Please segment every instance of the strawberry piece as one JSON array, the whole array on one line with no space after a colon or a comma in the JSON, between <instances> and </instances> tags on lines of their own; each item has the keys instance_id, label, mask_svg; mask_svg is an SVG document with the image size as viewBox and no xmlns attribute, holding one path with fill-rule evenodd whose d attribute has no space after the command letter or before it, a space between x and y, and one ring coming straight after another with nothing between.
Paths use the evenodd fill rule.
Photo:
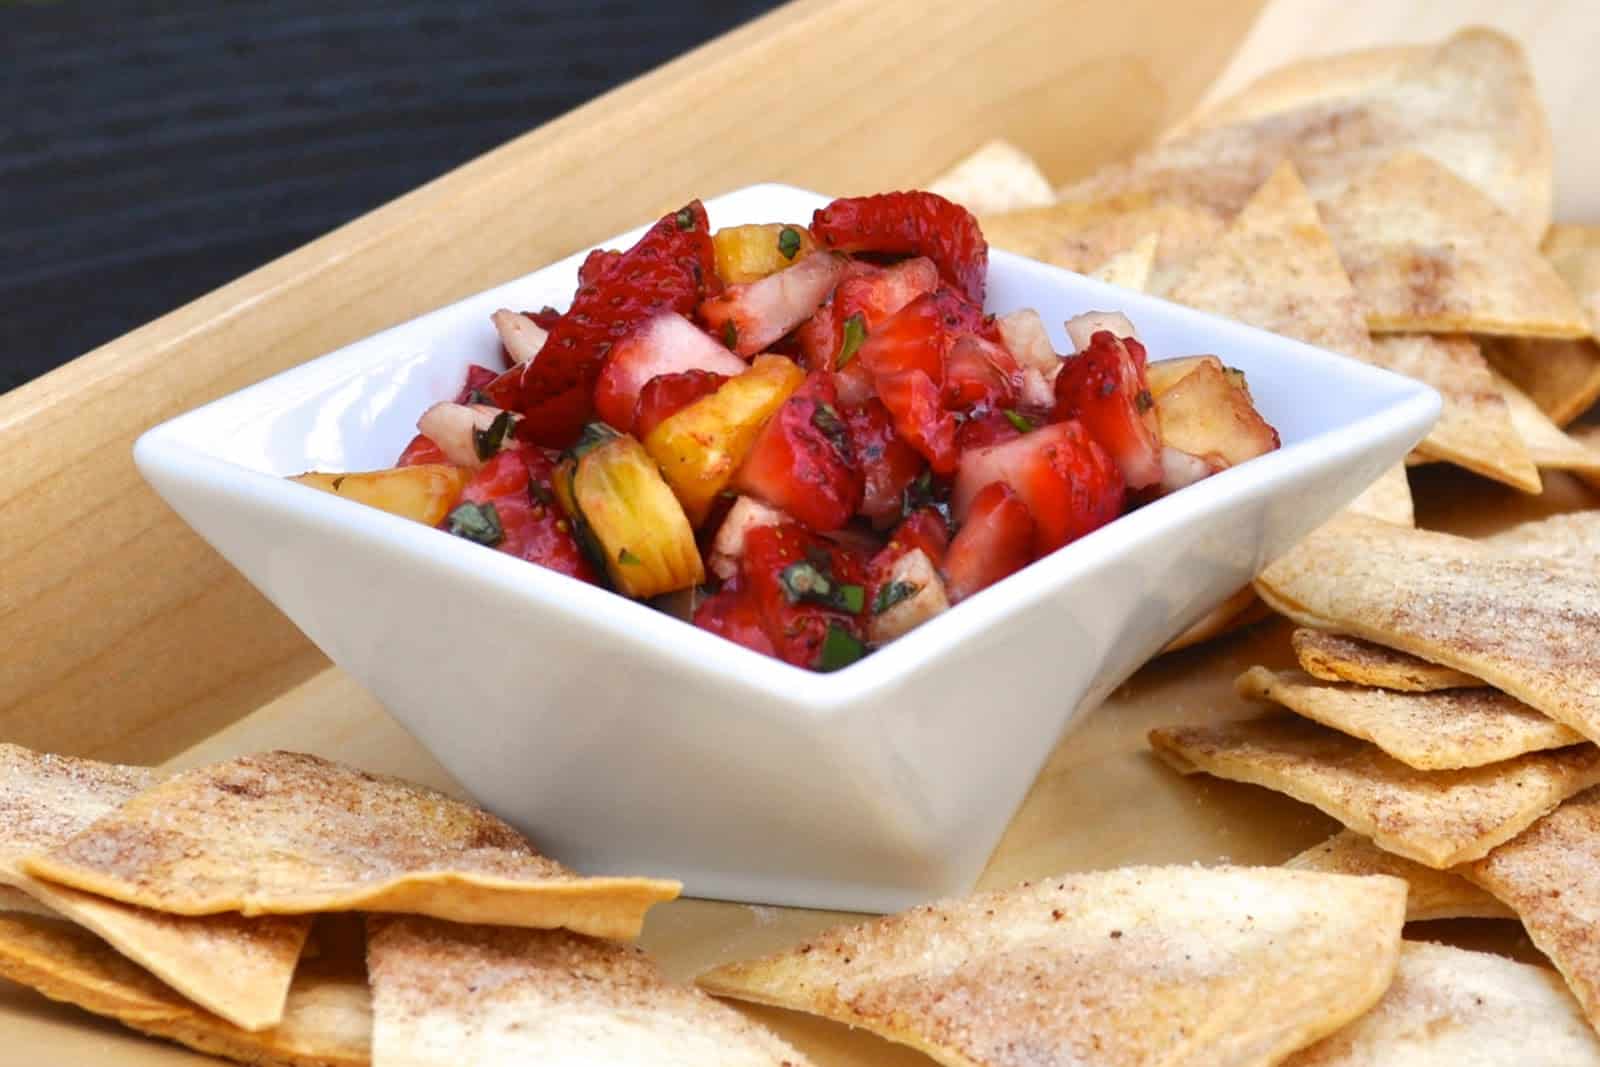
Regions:
<instances>
[{"instance_id":1,"label":"strawberry piece","mask_svg":"<svg viewBox=\"0 0 1600 1067\"><path fill-rule=\"evenodd\" d=\"M1023 373L1015 358L1003 346L973 334L958 337L946 358L942 397L946 407L959 410L1010 408L1019 402L1023 385Z\"/></svg>"},{"instance_id":2,"label":"strawberry piece","mask_svg":"<svg viewBox=\"0 0 1600 1067\"><path fill-rule=\"evenodd\" d=\"M733 482L734 489L752 495L791 515L815 530L832 530L844 526L863 504L864 474L853 453L850 432L838 409L836 392L830 375L815 372L763 427Z\"/></svg>"},{"instance_id":3,"label":"strawberry piece","mask_svg":"<svg viewBox=\"0 0 1600 1067\"><path fill-rule=\"evenodd\" d=\"M578 270L578 284L581 286L595 284L624 254L614 250L595 248L588 254Z\"/></svg>"},{"instance_id":4,"label":"strawberry piece","mask_svg":"<svg viewBox=\"0 0 1600 1067\"><path fill-rule=\"evenodd\" d=\"M893 532L885 546L873 559L873 567L886 573L893 561L912 551L921 550L935 566L941 566L951 543L948 524L944 516L937 508L926 506L911 511Z\"/></svg>"},{"instance_id":5,"label":"strawberry piece","mask_svg":"<svg viewBox=\"0 0 1600 1067\"><path fill-rule=\"evenodd\" d=\"M571 308L549 329L549 337L538 358L502 374L487 390L493 404L525 415L517 430L519 437L558 448L572 442L592 415L593 389L608 350L642 321L668 309L688 316L715 284L714 253L704 208L696 201L663 218L632 248L616 257L596 259L595 278L579 287Z\"/></svg>"},{"instance_id":6,"label":"strawberry piece","mask_svg":"<svg viewBox=\"0 0 1600 1067\"><path fill-rule=\"evenodd\" d=\"M869 398L864 404L840 409L850 434L852 451L864 475L864 491L860 513L881 529L900 516L904 491L926 466L922 456L898 437L887 409L879 399Z\"/></svg>"},{"instance_id":7,"label":"strawberry piece","mask_svg":"<svg viewBox=\"0 0 1600 1067\"><path fill-rule=\"evenodd\" d=\"M463 491L461 501L493 505L503 537L495 549L587 582L596 583L595 570L580 549L569 524L554 500L549 481L555 469L552 460L536 447L502 451L475 473Z\"/></svg>"},{"instance_id":8,"label":"strawberry piece","mask_svg":"<svg viewBox=\"0 0 1600 1067\"><path fill-rule=\"evenodd\" d=\"M655 377L700 369L728 378L742 373L748 368L745 363L679 314L669 312L656 315L640 323L614 346L606 357L594 389L594 408L602 419L622 432L632 432L641 389Z\"/></svg>"},{"instance_id":9,"label":"strawberry piece","mask_svg":"<svg viewBox=\"0 0 1600 1067\"><path fill-rule=\"evenodd\" d=\"M825 540L795 522L752 529L746 534L741 576L755 602L766 634L778 658L798 666L818 668L830 627L837 627L858 641L862 638L862 615L824 602L826 597L812 594L797 597L794 567L819 575L827 582L827 594L845 600L858 595L862 608L866 606L866 569L857 554Z\"/></svg>"},{"instance_id":10,"label":"strawberry piece","mask_svg":"<svg viewBox=\"0 0 1600 1067\"><path fill-rule=\"evenodd\" d=\"M699 315L712 334L741 356L749 357L764 350L802 324L815 313L845 274L846 259L830 253L818 252L806 256L794 265L750 283L731 286L700 304Z\"/></svg>"},{"instance_id":11,"label":"strawberry piece","mask_svg":"<svg viewBox=\"0 0 1600 1067\"><path fill-rule=\"evenodd\" d=\"M965 523L978 493L993 482L1004 482L1024 501L1035 523L1035 555L1044 555L1116 518L1122 511L1125 486L1118 466L1075 420L1051 424L1007 442L963 453L952 498L952 512Z\"/></svg>"},{"instance_id":12,"label":"strawberry piece","mask_svg":"<svg viewBox=\"0 0 1600 1067\"><path fill-rule=\"evenodd\" d=\"M394 466L401 467L417 465L446 464L450 462L442 449L431 439L425 435L417 434L402 452Z\"/></svg>"},{"instance_id":13,"label":"strawberry piece","mask_svg":"<svg viewBox=\"0 0 1600 1067\"><path fill-rule=\"evenodd\" d=\"M728 376L704 370L696 369L659 375L648 381L640 392L632 427L636 436L642 441L658 424L695 401L716 391L719 386L728 380Z\"/></svg>"},{"instance_id":14,"label":"strawberry piece","mask_svg":"<svg viewBox=\"0 0 1600 1067\"><path fill-rule=\"evenodd\" d=\"M981 307L984 298L987 267L987 246L975 217L963 207L935 194L916 190L836 200L815 213L810 231L823 246L847 252L867 252L898 255L926 256L934 262L943 278Z\"/></svg>"},{"instance_id":15,"label":"strawberry piece","mask_svg":"<svg viewBox=\"0 0 1600 1067\"><path fill-rule=\"evenodd\" d=\"M763 628L760 607L753 595L736 580L724 585L721 590L701 602L694 612L693 624L728 640L768 656L778 656L777 650Z\"/></svg>"},{"instance_id":16,"label":"strawberry piece","mask_svg":"<svg viewBox=\"0 0 1600 1067\"><path fill-rule=\"evenodd\" d=\"M925 457L939 474L950 474L955 468L957 457L955 448L956 418L941 407L940 388L944 382L945 356L955 340L946 319L960 318L951 311L951 300L940 292L921 295L874 329L860 347L858 359L872 374L876 391L890 414L898 435Z\"/></svg>"},{"instance_id":17,"label":"strawberry piece","mask_svg":"<svg viewBox=\"0 0 1600 1067\"><path fill-rule=\"evenodd\" d=\"M947 580L946 593L953 604L1018 571L1032 560L1036 532L1034 521L1022 499L1004 482L992 482L977 493L970 505L967 517L952 541L943 565Z\"/></svg>"},{"instance_id":18,"label":"strawberry piece","mask_svg":"<svg viewBox=\"0 0 1600 1067\"><path fill-rule=\"evenodd\" d=\"M521 312L543 330L548 332L559 320L563 313L552 307L547 305L536 312Z\"/></svg>"},{"instance_id":19,"label":"strawberry piece","mask_svg":"<svg viewBox=\"0 0 1600 1067\"><path fill-rule=\"evenodd\" d=\"M920 295L934 291L939 283L938 269L927 257L919 257L885 268L851 260L851 268L838 284L832 299L797 331L801 362L810 369L849 369L854 363L838 368L837 364L845 339L845 324L853 317L860 314L863 333L868 333Z\"/></svg>"},{"instance_id":20,"label":"strawberry piece","mask_svg":"<svg viewBox=\"0 0 1600 1067\"><path fill-rule=\"evenodd\" d=\"M1135 491L1161 482L1161 440L1155 407L1143 370L1143 346L1130 339L1120 339L1104 329L1093 334L1086 349L1065 362L1055 381L1055 420L1076 419L1116 461L1129 488Z\"/></svg>"},{"instance_id":21,"label":"strawberry piece","mask_svg":"<svg viewBox=\"0 0 1600 1067\"><path fill-rule=\"evenodd\" d=\"M475 364L469 364L464 383L453 401L458 404L483 403L481 396L475 399L473 394L482 394L499 375L497 371Z\"/></svg>"},{"instance_id":22,"label":"strawberry piece","mask_svg":"<svg viewBox=\"0 0 1600 1067\"><path fill-rule=\"evenodd\" d=\"M1023 426L1042 424L1044 420L1034 421L1017 413L1023 425L1019 425L1006 415L1013 409L993 409L973 416L962 423L957 435L957 445L962 454L1012 440L1022 435Z\"/></svg>"}]
</instances>

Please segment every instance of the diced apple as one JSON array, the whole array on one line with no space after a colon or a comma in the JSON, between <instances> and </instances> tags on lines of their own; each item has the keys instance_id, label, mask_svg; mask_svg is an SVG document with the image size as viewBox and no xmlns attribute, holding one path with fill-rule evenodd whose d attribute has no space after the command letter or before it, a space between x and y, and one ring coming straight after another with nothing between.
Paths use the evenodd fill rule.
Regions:
<instances>
[{"instance_id":1,"label":"diced apple","mask_svg":"<svg viewBox=\"0 0 1600 1067\"><path fill-rule=\"evenodd\" d=\"M403 517L432 526L442 521L457 501L467 480L467 472L457 467L443 464L426 464L369 472L342 474L311 472L295 477L293 481Z\"/></svg>"},{"instance_id":2,"label":"diced apple","mask_svg":"<svg viewBox=\"0 0 1600 1067\"><path fill-rule=\"evenodd\" d=\"M1257 412L1247 391L1213 358L1201 359L1191 371L1157 397L1156 406L1164 445L1213 462L1233 466L1280 447L1278 434Z\"/></svg>"},{"instance_id":3,"label":"diced apple","mask_svg":"<svg viewBox=\"0 0 1600 1067\"><path fill-rule=\"evenodd\" d=\"M541 352L549 333L527 316L504 308L493 313L492 320L505 348L515 365L531 362Z\"/></svg>"},{"instance_id":4,"label":"diced apple","mask_svg":"<svg viewBox=\"0 0 1600 1067\"><path fill-rule=\"evenodd\" d=\"M657 376L700 370L728 377L742 374L748 365L680 314L664 312L639 325L614 345L607 357L595 388L594 400L596 413L613 427L624 432L632 432L639 396L645 385Z\"/></svg>"},{"instance_id":5,"label":"diced apple","mask_svg":"<svg viewBox=\"0 0 1600 1067\"><path fill-rule=\"evenodd\" d=\"M1131 321L1120 312L1091 311L1076 316L1066 322L1066 331L1075 351L1081 351L1087 347L1094 333L1104 330L1119 338L1137 338L1137 333Z\"/></svg>"},{"instance_id":6,"label":"diced apple","mask_svg":"<svg viewBox=\"0 0 1600 1067\"><path fill-rule=\"evenodd\" d=\"M888 643L948 609L950 603L943 581L934 565L923 551L915 549L897 559L879 590L876 603L868 606L871 612L868 624L868 639L877 646Z\"/></svg>"},{"instance_id":7,"label":"diced apple","mask_svg":"<svg viewBox=\"0 0 1600 1067\"><path fill-rule=\"evenodd\" d=\"M504 445L513 443L512 430L520 417L489 405L440 402L429 407L416 423L419 432L433 441L452 464L472 469L478 468ZM501 420L501 425L496 429L496 419Z\"/></svg>"},{"instance_id":8,"label":"diced apple","mask_svg":"<svg viewBox=\"0 0 1600 1067\"><path fill-rule=\"evenodd\" d=\"M708 565L711 572L724 581L733 579L739 572L739 562L744 553L746 535L753 529L778 525L792 520L783 512L748 496L740 496L729 509L710 546Z\"/></svg>"},{"instance_id":9,"label":"diced apple","mask_svg":"<svg viewBox=\"0 0 1600 1067\"><path fill-rule=\"evenodd\" d=\"M739 355L746 358L763 351L812 316L845 274L848 260L834 253L817 252L778 272L751 283L731 286L700 304L699 314L712 334Z\"/></svg>"}]
</instances>

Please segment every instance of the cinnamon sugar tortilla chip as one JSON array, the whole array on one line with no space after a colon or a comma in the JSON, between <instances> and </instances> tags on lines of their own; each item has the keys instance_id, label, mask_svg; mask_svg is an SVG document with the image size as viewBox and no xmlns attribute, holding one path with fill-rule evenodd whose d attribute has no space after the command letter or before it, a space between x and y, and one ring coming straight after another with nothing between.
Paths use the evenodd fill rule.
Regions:
<instances>
[{"instance_id":1,"label":"cinnamon sugar tortilla chip","mask_svg":"<svg viewBox=\"0 0 1600 1067\"><path fill-rule=\"evenodd\" d=\"M1332 77L1324 91L1305 83L1267 89L1264 102L1239 106L1235 121L1193 129L1057 191L1066 202L1137 194L1155 201L1199 207L1226 218L1236 213L1283 158L1292 160L1318 201L1339 195L1352 179L1406 149L1425 153L1474 186L1516 220L1525 242L1537 242L1550 221L1554 148L1526 55L1514 39L1493 30L1471 27L1409 59L1393 76L1364 71Z\"/></svg>"},{"instance_id":2,"label":"cinnamon sugar tortilla chip","mask_svg":"<svg viewBox=\"0 0 1600 1067\"><path fill-rule=\"evenodd\" d=\"M1526 338L1482 338L1482 350L1489 363L1524 394L1557 426L1566 426L1592 407L1600 397L1600 345L1593 339L1569 340L1546 340Z\"/></svg>"},{"instance_id":3,"label":"cinnamon sugar tortilla chip","mask_svg":"<svg viewBox=\"0 0 1600 1067\"><path fill-rule=\"evenodd\" d=\"M368 956L374 1011L373 1063L378 1067L434 1067L446 1064L603 1064L609 1067L696 1067L713 1064L729 1067L804 1067L804 1059L779 1038L693 987L667 982L643 950L558 931L463 926L420 917L369 917Z\"/></svg>"},{"instance_id":4,"label":"cinnamon sugar tortilla chip","mask_svg":"<svg viewBox=\"0 0 1600 1067\"><path fill-rule=\"evenodd\" d=\"M1343 682L1398 691L1422 693L1483 685L1482 681L1457 670L1431 663L1418 657L1353 637L1306 628L1298 628L1291 634L1291 644L1301 667L1311 675L1326 681Z\"/></svg>"},{"instance_id":5,"label":"cinnamon sugar tortilla chip","mask_svg":"<svg viewBox=\"0 0 1600 1067\"><path fill-rule=\"evenodd\" d=\"M1460 875L1431 868L1385 851L1363 837L1349 830L1342 830L1329 839L1293 857L1284 864L1288 868L1357 875L1379 874L1399 878L1407 884L1406 922L1456 918L1515 918L1514 913L1494 897Z\"/></svg>"},{"instance_id":6,"label":"cinnamon sugar tortilla chip","mask_svg":"<svg viewBox=\"0 0 1600 1067\"><path fill-rule=\"evenodd\" d=\"M362 970L343 961L321 960L303 965L289 990L280 1022L273 1029L246 1031L193 1005L89 932L62 920L0 913L0 976L33 988L45 996L118 1021L136 1031L173 1040L197 1050L264 1067L363 1067L370 1062L370 1000Z\"/></svg>"},{"instance_id":7,"label":"cinnamon sugar tortilla chip","mask_svg":"<svg viewBox=\"0 0 1600 1067\"><path fill-rule=\"evenodd\" d=\"M1600 572L1600 509L1556 514L1542 519L1521 523L1482 539L1482 543L1504 551L1548 560L1593 572Z\"/></svg>"},{"instance_id":8,"label":"cinnamon sugar tortilla chip","mask_svg":"<svg viewBox=\"0 0 1600 1067\"><path fill-rule=\"evenodd\" d=\"M1477 346L1467 337L1399 334L1375 337L1372 363L1423 382L1439 391L1444 402L1439 419L1416 449L1425 457L1444 460L1526 492L1537 493L1543 488L1538 470L1515 426L1503 392Z\"/></svg>"},{"instance_id":9,"label":"cinnamon sugar tortilla chip","mask_svg":"<svg viewBox=\"0 0 1600 1067\"><path fill-rule=\"evenodd\" d=\"M1054 196L1051 184L1032 157L1010 142L998 139L987 143L926 185L926 189L962 205L975 214L996 213L1047 205L1053 202Z\"/></svg>"},{"instance_id":10,"label":"cinnamon sugar tortilla chip","mask_svg":"<svg viewBox=\"0 0 1600 1067\"><path fill-rule=\"evenodd\" d=\"M1482 193L1428 156L1406 151L1352 182L1339 196L1323 203L1322 215L1374 331L1472 332L1558 338L1586 337L1590 329L1571 291L1511 218Z\"/></svg>"},{"instance_id":11,"label":"cinnamon sugar tortilla chip","mask_svg":"<svg viewBox=\"0 0 1600 1067\"><path fill-rule=\"evenodd\" d=\"M1391 852L1440 870L1477 858L1517 834L1564 799L1600 781L1600 749L1588 744L1524 755L1495 765L1453 771L1420 771L1389 757L1372 745L1295 716L1283 715L1211 726L1182 726L1153 730L1149 739L1158 756L1184 774L1203 773L1266 787L1312 805Z\"/></svg>"},{"instance_id":12,"label":"cinnamon sugar tortilla chip","mask_svg":"<svg viewBox=\"0 0 1600 1067\"><path fill-rule=\"evenodd\" d=\"M147 769L37 753L14 745L0 745L0 883L23 890L52 912L89 929L191 1000L244 1029L258 1030L278 1023L311 920L303 918L247 919L236 914L194 918L167 915L39 881L23 872L22 863L31 854L56 846L155 783L159 776Z\"/></svg>"},{"instance_id":13,"label":"cinnamon sugar tortilla chip","mask_svg":"<svg viewBox=\"0 0 1600 1067\"><path fill-rule=\"evenodd\" d=\"M60 918L60 915L25 892L5 885L0 885L0 913L18 913L51 918Z\"/></svg>"},{"instance_id":14,"label":"cinnamon sugar tortilla chip","mask_svg":"<svg viewBox=\"0 0 1600 1067\"><path fill-rule=\"evenodd\" d=\"M1397 465L1388 469L1370 486L1348 506L1347 510L1399 525L1410 527L1415 525L1414 504L1410 489L1408 476L1403 465Z\"/></svg>"},{"instance_id":15,"label":"cinnamon sugar tortilla chip","mask_svg":"<svg viewBox=\"0 0 1600 1067\"><path fill-rule=\"evenodd\" d=\"M1519 1067L1600 1067L1600 1041L1557 976L1545 969L1490 954L1422 942L1403 942L1394 981L1373 1010L1330 1037L1284 1061L1283 1067L1440 1067L1453 1064L1512 1065Z\"/></svg>"},{"instance_id":16,"label":"cinnamon sugar tortilla chip","mask_svg":"<svg viewBox=\"0 0 1600 1067\"><path fill-rule=\"evenodd\" d=\"M831 931L789 951L715 969L698 979L704 988L721 995L822 1015L906 1044L951 1067L1029 1067L1036 1064L1156 1064L1178 1067L1264 1067L1354 1018L1376 1001L1393 975L1404 908L1404 884L1384 877L1358 878L1270 868L1133 867L1072 875L915 908L902 914Z\"/></svg>"},{"instance_id":17,"label":"cinnamon sugar tortilla chip","mask_svg":"<svg viewBox=\"0 0 1600 1067\"><path fill-rule=\"evenodd\" d=\"M1209 641L1260 620L1267 612L1250 587L1245 586L1180 634L1161 650L1163 654L1184 649Z\"/></svg>"},{"instance_id":18,"label":"cinnamon sugar tortilla chip","mask_svg":"<svg viewBox=\"0 0 1600 1067\"><path fill-rule=\"evenodd\" d=\"M1258 593L1272 607L1303 625L1348 633L1475 676L1594 740L1600 734L1600 595L1600 577L1443 533L1408 529L1347 513L1318 529L1287 556L1266 568L1255 582Z\"/></svg>"},{"instance_id":19,"label":"cinnamon sugar tortilla chip","mask_svg":"<svg viewBox=\"0 0 1600 1067\"><path fill-rule=\"evenodd\" d=\"M244 757L182 773L140 794L61 844L25 862L25 869L36 877L140 906L187 916L236 911L247 915L292 914L353 910L408 912L458 921L541 927L561 926L598 936L635 937L649 905L676 896L678 883L640 878L583 878L540 854L513 828L488 813L430 790L299 754L276 752Z\"/></svg>"},{"instance_id":20,"label":"cinnamon sugar tortilla chip","mask_svg":"<svg viewBox=\"0 0 1600 1067\"><path fill-rule=\"evenodd\" d=\"M1493 688L1461 688L1428 693L1406 693L1341 684L1326 684L1300 672L1277 672L1255 666L1238 677L1235 687L1241 697L1274 703L1341 732L1372 743L1397 760L1420 770L1450 770L1494 764L1527 753L1577 744L1584 739L1574 731Z\"/></svg>"},{"instance_id":21,"label":"cinnamon sugar tortilla chip","mask_svg":"<svg viewBox=\"0 0 1600 1067\"><path fill-rule=\"evenodd\" d=\"M1600 335L1600 225L1556 223L1546 233L1541 245L1542 251L1577 297L1593 330Z\"/></svg>"},{"instance_id":22,"label":"cinnamon sugar tortilla chip","mask_svg":"<svg viewBox=\"0 0 1600 1067\"><path fill-rule=\"evenodd\" d=\"M1089 276L1109 284L1136 291L1145 291L1148 286L1159 242L1159 233L1148 233L1141 237L1130 247L1109 257L1096 268L1088 272Z\"/></svg>"},{"instance_id":23,"label":"cinnamon sugar tortilla chip","mask_svg":"<svg viewBox=\"0 0 1600 1067\"><path fill-rule=\"evenodd\" d=\"M1525 394L1497 372L1493 378L1505 399L1513 426L1521 437L1533 462L1541 468L1567 470L1588 478L1600 477L1600 451L1563 431Z\"/></svg>"},{"instance_id":24,"label":"cinnamon sugar tortilla chip","mask_svg":"<svg viewBox=\"0 0 1600 1067\"><path fill-rule=\"evenodd\" d=\"M1461 872L1516 911L1533 942L1559 969L1592 1025L1600 1029L1600 928L1595 922L1600 903L1600 790L1591 790L1566 802L1519 836Z\"/></svg>"}]
</instances>

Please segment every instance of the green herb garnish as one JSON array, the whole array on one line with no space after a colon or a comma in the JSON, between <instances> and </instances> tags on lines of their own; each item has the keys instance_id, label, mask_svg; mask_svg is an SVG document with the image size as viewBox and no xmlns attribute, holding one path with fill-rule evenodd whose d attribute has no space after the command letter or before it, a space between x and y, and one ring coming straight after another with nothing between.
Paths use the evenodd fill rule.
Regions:
<instances>
[{"instance_id":1,"label":"green herb garnish","mask_svg":"<svg viewBox=\"0 0 1600 1067\"><path fill-rule=\"evenodd\" d=\"M590 451L615 439L620 435L608 425L602 422L590 422L584 426L577 441L563 453L563 459L579 459Z\"/></svg>"},{"instance_id":2,"label":"green herb garnish","mask_svg":"<svg viewBox=\"0 0 1600 1067\"><path fill-rule=\"evenodd\" d=\"M472 435L475 450L479 459L485 461L492 459L500 450L515 423L516 417L509 411L501 411L485 430L474 429Z\"/></svg>"},{"instance_id":3,"label":"green herb garnish","mask_svg":"<svg viewBox=\"0 0 1600 1067\"><path fill-rule=\"evenodd\" d=\"M735 324L731 319L725 323L722 332L722 339L725 347L731 350L737 348L738 338L738 332Z\"/></svg>"},{"instance_id":4,"label":"green herb garnish","mask_svg":"<svg viewBox=\"0 0 1600 1067\"><path fill-rule=\"evenodd\" d=\"M855 357L866 336L866 326L863 313L857 312L845 320L841 349L835 361L835 369L842 369Z\"/></svg>"},{"instance_id":5,"label":"green herb garnish","mask_svg":"<svg viewBox=\"0 0 1600 1067\"><path fill-rule=\"evenodd\" d=\"M495 504L488 502L482 503L467 501L457 506L447 517L447 530L454 535L490 547L498 546L504 540L504 533Z\"/></svg>"},{"instance_id":6,"label":"green herb garnish","mask_svg":"<svg viewBox=\"0 0 1600 1067\"><path fill-rule=\"evenodd\" d=\"M642 560L628 548L624 547L619 550L617 557L618 564L633 566L642 565Z\"/></svg>"},{"instance_id":7,"label":"green herb garnish","mask_svg":"<svg viewBox=\"0 0 1600 1067\"><path fill-rule=\"evenodd\" d=\"M837 624L830 624L822 645L817 663L817 669L824 672L832 672L843 668L863 658L866 653L866 647L858 638Z\"/></svg>"},{"instance_id":8,"label":"green herb garnish","mask_svg":"<svg viewBox=\"0 0 1600 1067\"><path fill-rule=\"evenodd\" d=\"M921 587L912 583L897 580L881 585L873 602L873 615L880 615L901 602L911 598L919 592Z\"/></svg>"},{"instance_id":9,"label":"green herb garnish","mask_svg":"<svg viewBox=\"0 0 1600 1067\"><path fill-rule=\"evenodd\" d=\"M1149 411L1154 405L1153 397L1149 389L1140 389L1135 397L1135 405L1138 413L1143 414Z\"/></svg>"},{"instance_id":10,"label":"green herb garnish","mask_svg":"<svg viewBox=\"0 0 1600 1067\"><path fill-rule=\"evenodd\" d=\"M778 238L778 249L785 259L793 260L801 247L801 239L799 234L793 227L785 226L780 231Z\"/></svg>"},{"instance_id":11,"label":"green herb garnish","mask_svg":"<svg viewBox=\"0 0 1600 1067\"><path fill-rule=\"evenodd\" d=\"M835 409L827 403L818 403L812 414L811 422L814 427L826 436L839 454L848 460L852 458L852 449L847 427Z\"/></svg>"},{"instance_id":12,"label":"green herb garnish","mask_svg":"<svg viewBox=\"0 0 1600 1067\"><path fill-rule=\"evenodd\" d=\"M491 400L483 391L476 389L470 389L467 395L466 403L470 405L486 405L493 404Z\"/></svg>"},{"instance_id":13,"label":"green herb garnish","mask_svg":"<svg viewBox=\"0 0 1600 1067\"><path fill-rule=\"evenodd\" d=\"M1034 423L1025 416L1011 409L1005 409L1002 413L1009 423L1021 433L1028 433L1035 429Z\"/></svg>"},{"instance_id":14,"label":"green herb garnish","mask_svg":"<svg viewBox=\"0 0 1600 1067\"><path fill-rule=\"evenodd\" d=\"M857 584L836 582L827 571L825 561L805 560L788 565L778 576L786 598L792 603L809 602L850 614L859 614L865 603L865 589Z\"/></svg>"},{"instance_id":15,"label":"green herb garnish","mask_svg":"<svg viewBox=\"0 0 1600 1067\"><path fill-rule=\"evenodd\" d=\"M908 485L903 493L902 514L908 515L934 502L934 490L931 470L925 468L921 474Z\"/></svg>"},{"instance_id":16,"label":"green herb garnish","mask_svg":"<svg viewBox=\"0 0 1600 1067\"><path fill-rule=\"evenodd\" d=\"M686 206L677 212L674 217L677 228L681 231L687 231L693 229L696 223L695 215L691 206Z\"/></svg>"}]
</instances>

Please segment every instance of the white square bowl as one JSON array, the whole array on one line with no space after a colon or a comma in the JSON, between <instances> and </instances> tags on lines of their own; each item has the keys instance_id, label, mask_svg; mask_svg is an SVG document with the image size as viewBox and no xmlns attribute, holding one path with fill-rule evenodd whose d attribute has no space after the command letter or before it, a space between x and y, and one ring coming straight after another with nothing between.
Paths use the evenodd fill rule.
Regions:
<instances>
[{"instance_id":1,"label":"white square bowl","mask_svg":"<svg viewBox=\"0 0 1600 1067\"><path fill-rule=\"evenodd\" d=\"M1126 311L1154 359L1213 352L1246 372L1260 410L1281 432L1283 448L1131 513L987 590L840 673L816 675L757 654L619 596L455 537L282 480L303 470L367 470L391 465L426 406L455 392L469 362L492 362L498 343L488 316L498 307L566 306L582 254L356 343L158 426L137 441L135 461L162 497L336 662L376 695L481 802L528 833L548 853L586 872L678 876L692 895L824 908L885 911L969 888L1058 737L1157 650L1402 458L1436 419L1441 401L1425 385L1283 338L1001 252L991 255L989 309L1037 308L1067 351L1060 322L1089 308ZM789 187L761 184L709 202L713 226L808 217L826 198ZM643 229L604 243L626 248Z\"/></svg>"}]
</instances>

